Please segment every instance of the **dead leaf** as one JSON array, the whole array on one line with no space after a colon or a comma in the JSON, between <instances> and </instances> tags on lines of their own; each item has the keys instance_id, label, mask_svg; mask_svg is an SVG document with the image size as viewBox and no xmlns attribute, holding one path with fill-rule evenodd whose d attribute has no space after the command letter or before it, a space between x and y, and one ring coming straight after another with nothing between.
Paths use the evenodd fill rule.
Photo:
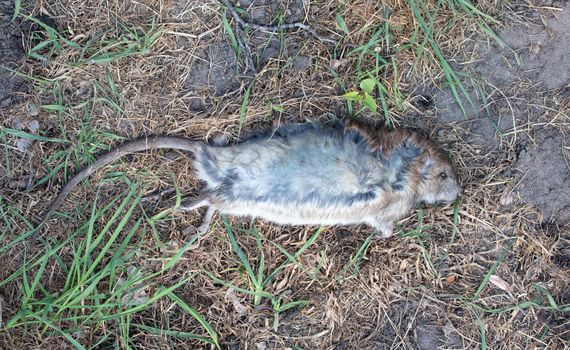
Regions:
<instances>
[{"instance_id":1,"label":"dead leaf","mask_svg":"<svg viewBox=\"0 0 570 350\"><path fill-rule=\"evenodd\" d=\"M248 309L244 306L243 305L235 293L233 289L229 288L225 294L226 299L230 301L236 311L238 318L240 318L247 315L248 313Z\"/></svg>"},{"instance_id":2,"label":"dead leaf","mask_svg":"<svg viewBox=\"0 0 570 350\"><path fill-rule=\"evenodd\" d=\"M340 60L333 59L332 61L331 59L330 65L332 69L336 70L341 67L346 65L349 61L348 59L338 59Z\"/></svg>"},{"instance_id":3,"label":"dead leaf","mask_svg":"<svg viewBox=\"0 0 570 350\"><path fill-rule=\"evenodd\" d=\"M492 284L501 289L511 294L513 293L513 289L511 285L510 285L505 281L503 279L496 275L491 275L489 280Z\"/></svg>"}]
</instances>

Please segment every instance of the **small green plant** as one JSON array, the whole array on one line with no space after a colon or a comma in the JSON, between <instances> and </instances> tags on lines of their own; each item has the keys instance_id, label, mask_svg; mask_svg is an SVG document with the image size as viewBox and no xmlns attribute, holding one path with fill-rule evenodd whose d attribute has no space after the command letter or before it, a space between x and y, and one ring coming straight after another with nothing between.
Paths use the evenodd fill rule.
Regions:
<instances>
[{"instance_id":1,"label":"small green plant","mask_svg":"<svg viewBox=\"0 0 570 350\"><path fill-rule=\"evenodd\" d=\"M272 306L274 313L274 317L273 328L275 332L278 330L279 324L279 317L280 313L285 312L285 311L295 307L304 306L306 305L311 301L307 300L302 300L290 302L282 304L282 298L276 299L278 300L272 299Z\"/></svg>"},{"instance_id":2,"label":"small green plant","mask_svg":"<svg viewBox=\"0 0 570 350\"><path fill-rule=\"evenodd\" d=\"M479 325L480 333L481 349L486 349L486 336L484 324L482 318L483 314L492 314L496 315L504 313L529 309L542 310L567 314L570 313L570 304L558 305L549 291L540 285L532 284L531 287L538 291L542 298L538 297L530 300L525 300L512 304L500 307L489 307L488 302L483 299L481 295L500 265L512 250L515 240L513 239L504 247L500 255L484 277L474 294L470 296L460 295L449 295L445 297L447 298L458 301L462 304L469 310L474 321Z\"/></svg>"},{"instance_id":3,"label":"small green plant","mask_svg":"<svg viewBox=\"0 0 570 350\"><path fill-rule=\"evenodd\" d=\"M60 144L49 156L42 159L47 171L45 175L34 182L28 189L29 190L45 183L57 174L63 172L66 178L68 170L82 167L94 161L96 154L109 149L109 144L123 140L121 136L102 130L98 123L94 123L92 113L102 105L108 106L120 114L124 113L121 95L113 80L112 74L108 71L106 77L93 80L91 93L79 101L69 101L59 79L39 79L23 74L18 74L30 82L37 93L42 95L49 96L49 103L39 103L38 108L57 117L58 123L57 137L46 137L42 135L46 132L40 128L36 133L29 133L24 131L0 127L0 139L16 138L34 141L41 141ZM5 157L5 165L9 170L10 164L9 157Z\"/></svg>"},{"instance_id":4,"label":"small green plant","mask_svg":"<svg viewBox=\"0 0 570 350\"><path fill-rule=\"evenodd\" d=\"M359 91L349 91L342 96L348 101L352 101L364 105L363 109L358 112L360 112L365 109L367 109L374 113L377 111L377 104L375 99L370 95L376 86L376 82L373 78L368 78L361 81L359 85L360 89Z\"/></svg>"},{"instance_id":5,"label":"small green plant","mask_svg":"<svg viewBox=\"0 0 570 350\"><path fill-rule=\"evenodd\" d=\"M269 100L268 105L268 115L270 116L274 114L272 113L276 113L279 115L280 115L285 112L285 109L279 104L275 104L275 101Z\"/></svg>"},{"instance_id":6,"label":"small green plant","mask_svg":"<svg viewBox=\"0 0 570 350\"><path fill-rule=\"evenodd\" d=\"M66 38L52 27L35 18L27 15L23 20L34 23L44 31L36 30L31 33L31 42L38 43L28 50L27 53L28 57L38 60L45 63L49 62L54 57L65 50L77 50L81 49L81 46L73 41Z\"/></svg>"},{"instance_id":7,"label":"small green plant","mask_svg":"<svg viewBox=\"0 0 570 350\"><path fill-rule=\"evenodd\" d=\"M117 23L121 28L121 35L116 37L116 29L109 29L101 33L95 35L82 46L75 42L66 38L64 33L62 34L52 27L35 18L27 15L23 20L35 23L41 30L32 31L31 38L33 43L38 43L27 51L28 57L46 63L48 63L63 51L68 50L76 53L67 64L78 66L86 64L105 64L120 59L132 56L144 55L149 53L151 47L162 34L164 30L158 30L155 21L152 21L150 29L145 31L137 29L129 28L121 23Z\"/></svg>"},{"instance_id":8,"label":"small green plant","mask_svg":"<svg viewBox=\"0 0 570 350\"><path fill-rule=\"evenodd\" d=\"M354 256L348 261L342 269L340 273L336 277L337 281L341 281L345 279L356 275L360 270L360 265L373 239L376 235L376 233L371 233L365 241L361 246Z\"/></svg>"},{"instance_id":9,"label":"small green plant","mask_svg":"<svg viewBox=\"0 0 570 350\"><path fill-rule=\"evenodd\" d=\"M321 225L316 231L303 245L295 254L292 254L283 247L275 242L270 242L284 254L287 259L288 260L274 270L268 277L268 279L274 276L287 266L291 264L308 274L312 278L316 278L316 277L326 255L325 251L321 251L321 258L318 264L313 271L308 271L298 260L302 253L310 247L316 240L320 235L322 231L323 227Z\"/></svg>"},{"instance_id":10,"label":"small green plant","mask_svg":"<svg viewBox=\"0 0 570 350\"><path fill-rule=\"evenodd\" d=\"M259 265L257 268L257 272L255 272L249 261L248 257L238 243L235 234L224 216L223 221L225 227L233 249L238 256L247 275L250 284L253 290L254 300L254 305L260 305L262 297L266 296L273 298L271 294L264 292L264 288L269 281L265 282L263 276L265 263L264 254L262 248L261 237L255 229L250 232L255 238L257 247L260 254Z\"/></svg>"},{"instance_id":11,"label":"small green plant","mask_svg":"<svg viewBox=\"0 0 570 350\"><path fill-rule=\"evenodd\" d=\"M149 53L152 46L162 34L164 30L157 30L156 21L152 20L151 27L146 31L130 28L121 23L117 23L121 26L122 33L119 37L115 37L115 31L109 30L103 34L99 40L92 44L97 44L90 47L90 43L86 44L82 49L82 56L77 64L105 64L116 60L134 56L145 55ZM105 37L108 33L109 38Z\"/></svg>"}]
</instances>

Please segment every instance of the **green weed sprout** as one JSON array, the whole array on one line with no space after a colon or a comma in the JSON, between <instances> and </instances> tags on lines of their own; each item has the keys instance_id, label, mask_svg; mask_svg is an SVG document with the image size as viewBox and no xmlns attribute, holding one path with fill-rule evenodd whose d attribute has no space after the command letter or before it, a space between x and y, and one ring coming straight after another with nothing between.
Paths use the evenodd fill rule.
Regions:
<instances>
[{"instance_id":1,"label":"green weed sprout","mask_svg":"<svg viewBox=\"0 0 570 350\"><path fill-rule=\"evenodd\" d=\"M348 101L354 101L362 105L369 110L374 113L377 111L377 104L375 100L371 95L372 92L376 86L376 82L373 78L368 78L361 81L359 85L361 91L349 91L342 96Z\"/></svg>"}]
</instances>

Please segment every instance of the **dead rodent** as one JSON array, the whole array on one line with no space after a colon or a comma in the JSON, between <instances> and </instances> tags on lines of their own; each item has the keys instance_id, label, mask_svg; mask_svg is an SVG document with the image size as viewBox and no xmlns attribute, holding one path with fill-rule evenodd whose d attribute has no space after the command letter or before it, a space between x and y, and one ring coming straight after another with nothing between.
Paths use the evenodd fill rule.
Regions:
<instances>
[{"instance_id":1,"label":"dead rodent","mask_svg":"<svg viewBox=\"0 0 570 350\"><path fill-rule=\"evenodd\" d=\"M125 155L135 152L167 148L192 152L194 156L193 164L199 177L206 185L202 195L183 204L179 210L192 210L204 206L208 207L200 230L206 230L215 211L231 215L257 217L279 224L292 225L343 225L364 223L372 226L381 237L390 237L393 233L393 223L405 216L420 203L451 202L462 192L454 171L444 152L433 143L408 130L388 131L384 129L370 129L352 121L342 126L332 127L316 123L290 124L252 137L238 144L227 146L210 145L185 138L163 136L127 142L102 155L92 164L71 178L51 204L36 229L41 228L75 186L99 168Z\"/></svg>"}]
</instances>

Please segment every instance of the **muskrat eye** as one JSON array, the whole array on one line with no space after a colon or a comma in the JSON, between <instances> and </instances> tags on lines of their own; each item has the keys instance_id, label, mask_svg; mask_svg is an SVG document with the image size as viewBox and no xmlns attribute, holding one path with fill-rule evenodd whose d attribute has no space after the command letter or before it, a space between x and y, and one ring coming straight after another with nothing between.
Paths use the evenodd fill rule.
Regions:
<instances>
[{"instance_id":1,"label":"muskrat eye","mask_svg":"<svg viewBox=\"0 0 570 350\"><path fill-rule=\"evenodd\" d=\"M444 172L442 172L441 174L440 172L440 177L443 179L445 179L449 176Z\"/></svg>"}]
</instances>

